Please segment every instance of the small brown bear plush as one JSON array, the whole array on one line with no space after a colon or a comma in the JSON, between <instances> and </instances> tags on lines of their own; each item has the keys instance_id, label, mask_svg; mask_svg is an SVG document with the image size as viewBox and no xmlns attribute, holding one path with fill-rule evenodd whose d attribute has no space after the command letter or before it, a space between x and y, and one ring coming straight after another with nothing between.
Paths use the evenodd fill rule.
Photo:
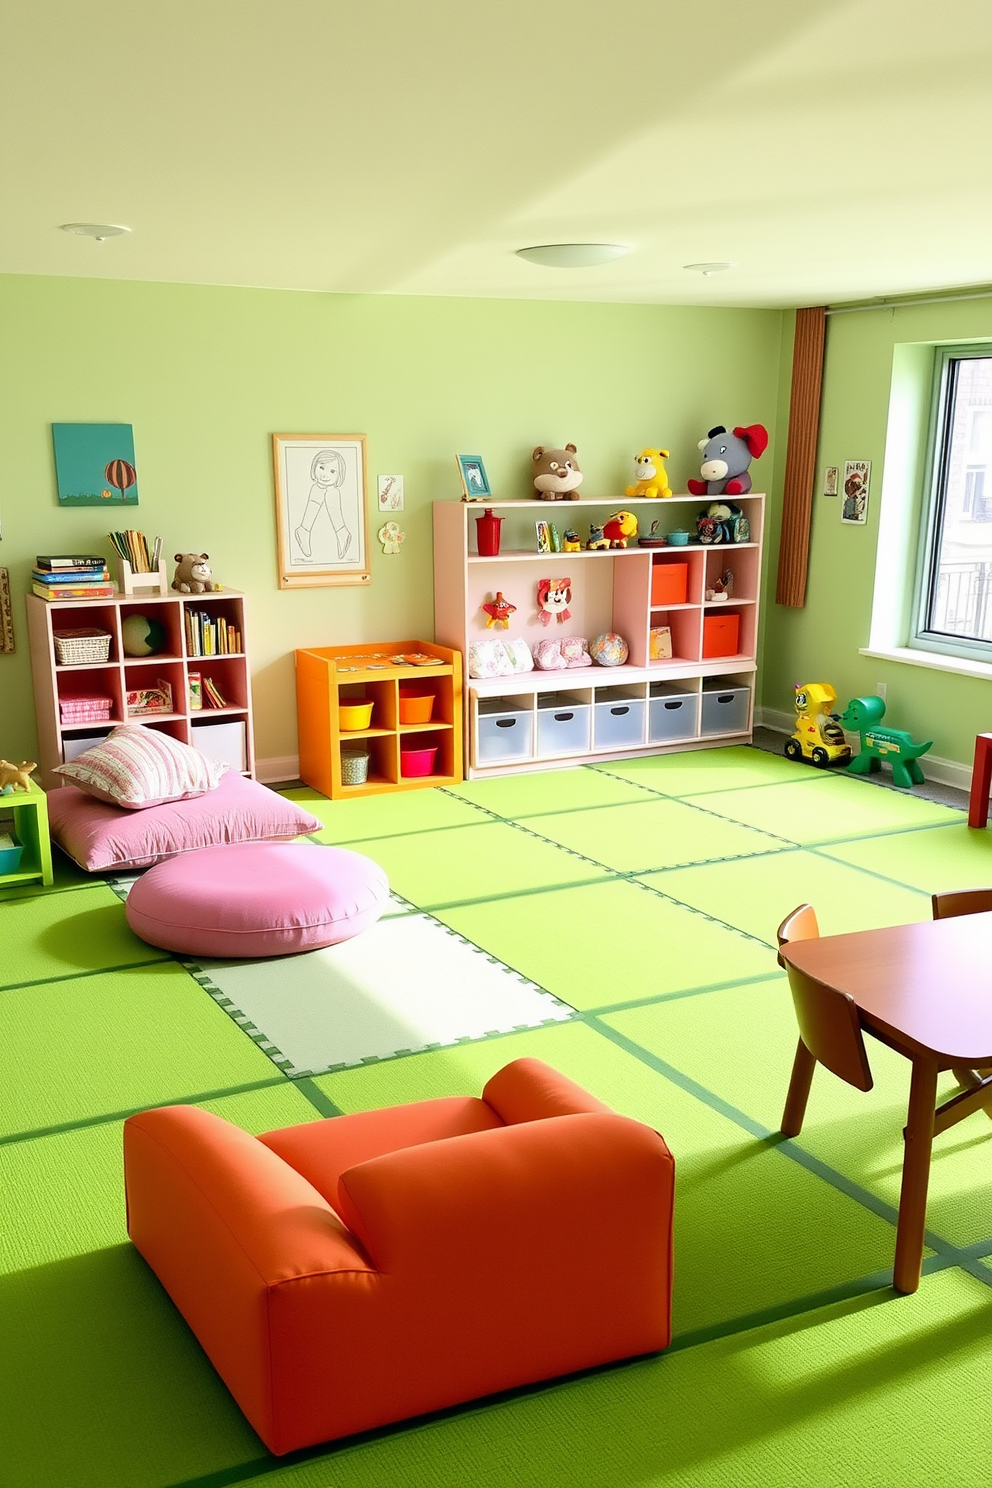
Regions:
<instances>
[{"instance_id":1,"label":"small brown bear plush","mask_svg":"<svg viewBox=\"0 0 992 1488\"><path fill-rule=\"evenodd\" d=\"M547 449L539 445L533 451L532 457L534 464L534 484L540 500L579 499L578 488L584 477L579 467L574 444L568 444L562 449Z\"/></svg>"},{"instance_id":2,"label":"small brown bear plush","mask_svg":"<svg viewBox=\"0 0 992 1488\"><path fill-rule=\"evenodd\" d=\"M210 592L218 588L212 583L211 571L208 561L209 554L179 553L174 556L177 566L172 585L173 590L184 593L197 593Z\"/></svg>"}]
</instances>

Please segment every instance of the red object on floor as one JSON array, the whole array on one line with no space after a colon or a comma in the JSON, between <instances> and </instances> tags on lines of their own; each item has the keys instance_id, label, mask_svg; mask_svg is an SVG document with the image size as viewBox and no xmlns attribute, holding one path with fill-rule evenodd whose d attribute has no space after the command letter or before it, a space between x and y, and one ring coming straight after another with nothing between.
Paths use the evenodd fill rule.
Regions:
<instances>
[{"instance_id":1,"label":"red object on floor","mask_svg":"<svg viewBox=\"0 0 992 1488\"><path fill-rule=\"evenodd\" d=\"M197 1106L162 1107L127 1119L123 1133L129 1234L176 1304L250 1422L272 1452L280 1454L540 1380L666 1347L670 1340L674 1163L664 1140L647 1126L617 1114L540 1061L521 1058L495 1074L480 1098L454 1097L333 1118L254 1137Z\"/></svg>"},{"instance_id":2,"label":"red object on floor","mask_svg":"<svg viewBox=\"0 0 992 1488\"><path fill-rule=\"evenodd\" d=\"M968 826L975 828L986 828L988 820L990 796L992 788L992 733L983 733L976 736L973 772L969 804Z\"/></svg>"}]
</instances>

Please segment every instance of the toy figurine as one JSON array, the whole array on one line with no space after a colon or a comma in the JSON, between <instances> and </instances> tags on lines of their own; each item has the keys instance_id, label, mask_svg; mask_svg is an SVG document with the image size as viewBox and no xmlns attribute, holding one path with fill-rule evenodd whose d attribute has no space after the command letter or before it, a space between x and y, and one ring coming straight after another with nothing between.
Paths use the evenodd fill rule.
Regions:
<instances>
[{"instance_id":1,"label":"toy figurine","mask_svg":"<svg viewBox=\"0 0 992 1488\"><path fill-rule=\"evenodd\" d=\"M173 590L184 593L194 593L213 592L221 587L213 583L211 570L208 561L209 555L205 553L177 553L174 558L177 565L172 585Z\"/></svg>"},{"instance_id":2,"label":"toy figurine","mask_svg":"<svg viewBox=\"0 0 992 1488\"><path fill-rule=\"evenodd\" d=\"M637 536L638 528L637 517L630 511L619 511L611 516L603 528L604 537L609 539L610 548L626 548L628 540Z\"/></svg>"},{"instance_id":3,"label":"toy figurine","mask_svg":"<svg viewBox=\"0 0 992 1488\"><path fill-rule=\"evenodd\" d=\"M497 591L494 600L482 604L481 608L487 615L486 628L509 627L509 616L515 612L517 607L505 599L501 591Z\"/></svg>"},{"instance_id":4,"label":"toy figurine","mask_svg":"<svg viewBox=\"0 0 992 1488\"><path fill-rule=\"evenodd\" d=\"M575 444L568 444L562 449L547 449L541 445L534 448L532 455L534 467L533 483L539 498L543 500L579 500L578 488L584 478L578 464Z\"/></svg>"},{"instance_id":5,"label":"toy figurine","mask_svg":"<svg viewBox=\"0 0 992 1488\"><path fill-rule=\"evenodd\" d=\"M917 759L932 747L932 740L922 744L915 744L908 732L877 727L886 712L886 704L877 694L852 700L837 722L860 733L860 751L847 767L850 773L866 775L879 770L884 760L891 765L894 786L909 789L915 783L924 783L925 777Z\"/></svg>"},{"instance_id":6,"label":"toy figurine","mask_svg":"<svg viewBox=\"0 0 992 1488\"><path fill-rule=\"evenodd\" d=\"M850 760L851 752L836 714L832 712L836 699L836 692L830 684L815 684L795 685L795 708L798 716L795 732L785 743L784 752L792 760L809 759L816 766L822 768L838 760L845 761Z\"/></svg>"},{"instance_id":7,"label":"toy figurine","mask_svg":"<svg viewBox=\"0 0 992 1488\"><path fill-rule=\"evenodd\" d=\"M582 545L578 534L573 528L566 528L563 535L563 551L568 552L572 552L581 551Z\"/></svg>"},{"instance_id":8,"label":"toy figurine","mask_svg":"<svg viewBox=\"0 0 992 1488\"><path fill-rule=\"evenodd\" d=\"M701 544L736 543L749 541L750 533L749 521L734 502L714 502L700 512L697 518L697 537Z\"/></svg>"},{"instance_id":9,"label":"toy figurine","mask_svg":"<svg viewBox=\"0 0 992 1488\"><path fill-rule=\"evenodd\" d=\"M735 427L730 435L724 426L716 426L710 430L707 439L699 441L698 448L703 455L700 474L703 480L689 479L687 485L689 492L695 495L740 495L748 493L752 487L749 467L751 460L761 457L768 445L768 432L760 423L751 426Z\"/></svg>"},{"instance_id":10,"label":"toy figurine","mask_svg":"<svg viewBox=\"0 0 992 1488\"><path fill-rule=\"evenodd\" d=\"M609 538L605 537L604 533L604 529L602 525L590 524L589 534L589 538L586 545L587 550L593 551L600 550L608 550L611 546Z\"/></svg>"},{"instance_id":11,"label":"toy figurine","mask_svg":"<svg viewBox=\"0 0 992 1488\"><path fill-rule=\"evenodd\" d=\"M38 767L35 762L22 761L19 766L0 758L0 794L6 794L18 791L30 792L30 775Z\"/></svg>"},{"instance_id":12,"label":"toy figurine","mask_svg":"<svg viewBox=\"0 0 992 1488\"><path fill-rule=\"evenodd\" d=\"M672 492L663 462L671 454L667 449L655 448L646 448L634 459L635 484L625 488L625 496L632 497L667 498L672 496Z\"/></svg>"},{"instance_id":13,"label":"toy figurine","mask_svg":"<svg viewBox=\"0 0 992 1488\"><path fill-rule=\"evenodd\" d=\"M728 568L723 571L719 578L714 581L713 586L705 591L705 599L710 602L726 601L732 596L734 581L733 571Z\"/></svg>"},{"instance_id":14,"label":"toy figurine","mask_svg":"<svg viewBox=\"0 0 992 1488\"><path fill-rule=\"evenodd\" d=\"M571 586L570 577L538 580L537 603L541 623L546 626L551 623L552 616L556 616L559 623L563 623L570 618Z\"/></svg>"}]
</instances>

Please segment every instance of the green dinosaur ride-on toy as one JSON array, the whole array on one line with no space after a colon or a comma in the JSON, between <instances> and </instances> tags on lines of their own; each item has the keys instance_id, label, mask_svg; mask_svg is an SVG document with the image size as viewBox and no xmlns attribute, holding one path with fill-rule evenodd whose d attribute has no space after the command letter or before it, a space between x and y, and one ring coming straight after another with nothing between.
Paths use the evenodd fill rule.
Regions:
<instances>
[{"instance_id":1,"label":"green dinosaur ride-on toy","mask_svg":"<svg viewBox=\"0 0 992 1488\"><path fill-rule=\"evenodd\" d=\"M784 752L792 760L810 760L816 767L824 768L837 761L847 762L851 757L851 749L832 709L836 701L836 693L830 684L815 683L795 686L795 705L797 716L796 730L785 743Z\"/></svg>"},{"instance_id":2,"label":"green dinosaur ride-on toy","mask_svg":"<svg viewBox=\"0 0 992 1488\"><path fill-rule=\"evenodd\" d=\"M891 764L893 785L907 789L924 782L925 778L917 759L932 747L932 741L919 744L913 742L909 732L878 727L885 713L886 705L882 698L876 695L853 699L837 722L860 733L860 752L848 766L849 772L864 775L878 771L883 761Z\"/></svg>"}]
</instances>

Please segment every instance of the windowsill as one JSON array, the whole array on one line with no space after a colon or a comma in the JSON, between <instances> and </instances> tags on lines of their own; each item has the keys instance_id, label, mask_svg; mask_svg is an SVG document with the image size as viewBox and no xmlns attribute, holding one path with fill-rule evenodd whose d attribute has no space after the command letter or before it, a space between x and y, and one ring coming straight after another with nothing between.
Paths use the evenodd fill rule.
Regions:
<instances>
[{"instance_id":1,"label":"windowsill","mask_svg":"<svg viewBox=\"0 0 992 1488\"><path fill-rule=\"evenodd\" d=\"M859 655L938 670L981 679L992 679L992 663L977 661L935 652L919 650L907 647L878 647L859 648Z\"/></svg>"}]
</instances>

